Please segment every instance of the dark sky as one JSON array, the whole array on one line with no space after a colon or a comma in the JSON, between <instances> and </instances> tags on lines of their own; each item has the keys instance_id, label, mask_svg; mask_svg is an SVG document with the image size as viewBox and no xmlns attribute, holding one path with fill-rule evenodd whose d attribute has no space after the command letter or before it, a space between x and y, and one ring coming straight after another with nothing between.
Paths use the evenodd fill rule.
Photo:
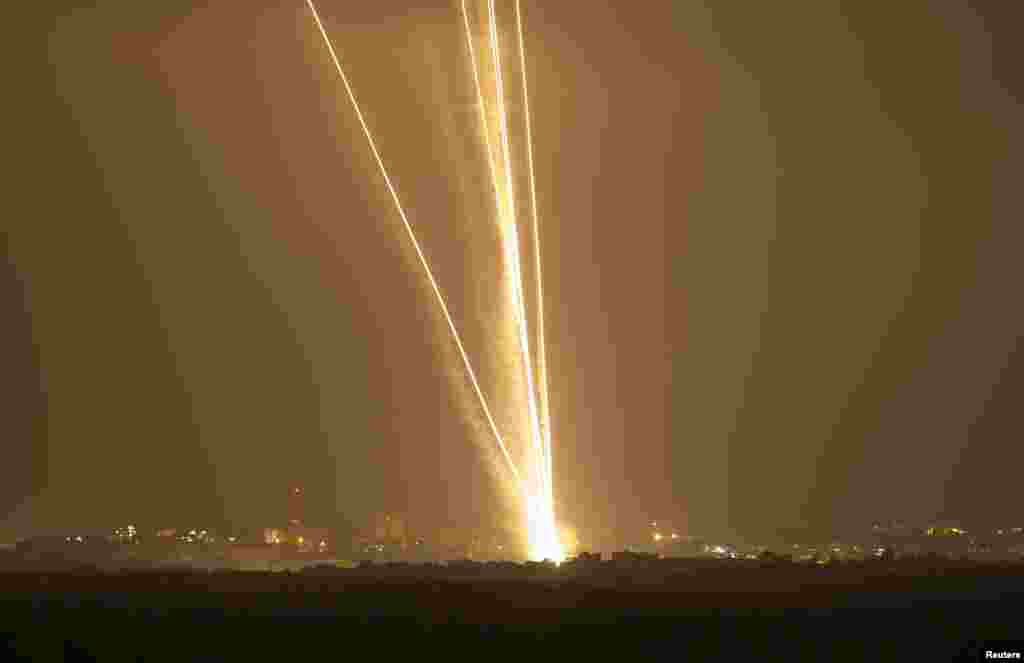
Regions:
<instances>
[{"instance_id":1,"label":"dark sky","mask_svg":"<svg viewBox=\"0 0 1024 663\"><path fill-rule=\"evenodd\" d=\"M545 262L559 515L583 531L629 530L653 518L671 518L692 533L762 539L780 532L835 533L885 518L999 523L1018 518L1024 384L1021 242L1021 79L1015 66L1013 22L997 2L653 2L524 4ZM11 83L9 160L18 166L6 207L0 271L0 387L2 394L1 533L58 527L207 522L258 525L283 518L286 486L304 484L313 517L328 524L361 523L373 512L397 509L422 528L507 519L453 379L453 357L359 128L302 2L108 2L71 4L25 21L23 60ZM493 307L495 246L471 219L485 181L466 136L474 113L455 3L390 1L359 5L323 0L322 12L486 384L500 373L486 343Z\"/></svg>"}]
</instances>

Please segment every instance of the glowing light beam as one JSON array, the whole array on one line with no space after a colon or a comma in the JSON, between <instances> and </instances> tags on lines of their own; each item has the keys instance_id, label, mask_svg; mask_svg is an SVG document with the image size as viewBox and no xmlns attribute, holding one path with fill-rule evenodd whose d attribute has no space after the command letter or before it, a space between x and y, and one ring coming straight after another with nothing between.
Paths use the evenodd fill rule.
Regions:
<instances>
[{"instance_id":1,"label":"glowing light beam","mask_svg":"<svg viewBox=\"0 0 1024 663\"><path fill-rule=\"evenodd\" d=\"M496 202L500 209L501 201L501 193L499 179L494 161L493 149L490 138L490 132L485 102L480 81L480 77L476 59L477 59L466 7L466 0L461 0L461 6L467 42L477 98L479 112L483 129L488 165L492 180Z\"/></svg>"},{"instance_id":2,"label":"glowing light beam","mask_svg":"<svg viewBox=\"0 0 1024 663\"><path fill-rule=\"evenodd\" d=\"M539 461L539 479L542 491L546 492L547 479L543 461L543 438L540 431L529 339L529 334L523 287L522 269L519 248L519 238L516 220L515 193L513 184L503 77L500 43L497 26L497 19L494 0L488 0L488 17L491 49L495 72L497 108L505 179L504 214L502 226L508 266L511 273L510 284L512 288L519 326L519 332L524 374L527 387L527 401L532 442Z\"/></svg>"},{"instance_id":3,"label":"glowing light beam","mask_svg":"<svg viewBox=\"0 0 1024 663\"><path fill-rule=\"evenodd\" d=\"M559 562L564 557L555 522L550 457L550 433L542 432L541 414L538 405L538 390L534 381L529 329L525 299L515 194L512 176L513 168L509 144L509 132L500 41L494 0L487 0L487 11L490 47L495 75L495 92L503 172L505 179L504 196L499 195L496 175L495 182L499 223L501 227L504 252L515 315L519 328L519 340L526 390L530 435L534 456L530 467L536 491L527 496L526 505L531 554L534 558L549 558ZM520 62L523 66L523 82L525 83L525 55L522 47L521 14L517 3L517 32L520 37ZM534 206L534 226L536 227L535 186L531 178L531 196ZM488 144L488 152L493 171L496 171L494 152ZM529 160L530 175L532 179L532 145ZM539 390L546 399L546 378L545 385ZM535 248L539 248L539 240L535 231ZM536 276L539 284L542 275L538 269ZM537 263L539 268L539 254L535 250ZM543 343L539 335L538 342Z\"/></svg>"},{"instance_id":4,"label":"glowing light beam","mask_svg":"<svg viewBox=\"0 0 1024 663\"><path fill-rule=\"evenodd\" d=\"M542 264L533 152L531 123L525 53L520 2L516 0L515 6L524 109L524 120L526 136L527 158L531 202L536 288L536 295L538 375L538 389L540 396L540 415L542 432L544 437L545 472L547 476L548 490L552 491L553 472L551 454L551 425L549 398L549 385L547 368L546 351ZM553 499L553 494L549 491L549 499Z\"/></svg>"},{"instance_id":5,"label":"glowing light beam","mask_svg":"<svg viewBox=\"0 0 1024 663\"><path fill-rule=\"evenodd\" d=\"M449 329L458 349L464 365L492 433L521 491L523 486L518 470L494 421L469 359L443 296L417 239L375 143L371 132L365 120L350 84L317 10L312 0L305 0L311 12L337 71L343 83L397 210L446 320Z\"/></svg>"},{"instance_id":6,"label":"glowing light beam","mask_svg":"<svg viewBox=\"0 0 1024 663\"><path fill-rule=\"evenodd\" d=\"M404 227L443 314L488 424L522 495L531 557L562 560L563 552L555 522L552 477L550 404L546 353L542 264L525 53L520 0L515 1L515 18L522 86L536 291L537 323L537 377L535 381L520 243L501 46L494 0L486 0L486 30L494 73L494 105L496 142L492 140L488 103L481 83L480 68L465 0L460 0L492 185L506 273L504 278L517 330L517 342L526 390L529 447L528 482L522 477L493 418L444 297L421 248L340 61L312 0L306 1L353 107Z\"/></svg>"}]
</instances>

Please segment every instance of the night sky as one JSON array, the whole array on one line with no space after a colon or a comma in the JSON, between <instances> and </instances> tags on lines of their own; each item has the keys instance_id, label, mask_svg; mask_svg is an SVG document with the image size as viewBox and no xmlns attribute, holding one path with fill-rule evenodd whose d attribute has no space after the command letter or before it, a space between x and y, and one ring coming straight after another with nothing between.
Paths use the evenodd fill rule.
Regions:
<instances>
[{"instance_id":1,"label":"night sky","mask_svg":"<svg viewBox=\"0 0 1024 663\"><path fill-rule=\"evenodd\" d=\"M1024 461L1024 311L1022 307L1022 84L1008 2L667 2L611 3L523 2L544 255L558 516L584 532L629 531L652 519L670 519L690 533L760 541L784 533L826 536L885 520L1020 523L1019 469ZM0 256L0 536L55 528L202 523L258 526L283 519L288 485L305 486L312 520L358 526L378 511L400 511L419 527L474 526L508 519L453 382L452 352L346 97L303 2L121 2L72 3L26 19L16 74L8 82L8 178ZM464 131L473 112L457 4L446 2L323 2L320 9L458 321L488 383L500 372L486 359L496 252L466 213L486 178L473 164Z\"/></svg>"}]
</instances>

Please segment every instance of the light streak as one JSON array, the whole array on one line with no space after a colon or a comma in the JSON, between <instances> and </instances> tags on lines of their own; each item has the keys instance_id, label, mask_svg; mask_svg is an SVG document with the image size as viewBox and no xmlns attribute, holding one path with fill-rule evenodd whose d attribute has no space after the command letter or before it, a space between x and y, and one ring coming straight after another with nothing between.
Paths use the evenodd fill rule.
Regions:
<instances>
[{"instance_id":1,"label":"light streak","mask_svg":"<svg viewBox=\"0 0 1024 663\"><path fill-rule=\"evenodd\" d=\"M522 20L519 0L515 2L516 26L521 73L531 211L538 328L537 381L534 376L520 246L501 48L494 0L487 0L487 33L495 77L494 104L497 117L497 146L492 140L487 101L481 81L480 68L465 0L460 0L494 197L506 272L505 285L510 296L526 390L527 413L532 460L527 467L529 481L524 481L493 418L447 304L417 239L335 50L312 0L306 0L351 102L389 192L447 323L490 429L507 463L522 497L531 558L561 560L564 555L555 522L552 480L550 407L546 351L539 226Z\"/></svg>"},{"instance_id":2,"label":"light streak","mask_svg":"<svg viewBox=\"0 0 1024 663\"><path fill-rule=\"evenodd\" d=\"M517 318L520 323L520 340L525 373L528 379L528 396L533 394L530 381L529 348L523 341L525 333L525 313L521 297L516 287L522 279L515 237L509 239L509 228L515 229L515 217L508 219L504 215L510 215L508 202L502 193L509 194L508 190L503 192L491 138L486 104L482 88L476 53L465 0L461 0L461 6L466 37L490 174L495 197L496 210L504 241L505 260L510 272L509 282L517 305ZM545 438L540 434L536 411L531 411L530 415L535 457L535 467L540 474L537 478L540 484L538 494L526 493L524 507L532 557L561 559L562 555L556 539L542 533L552 529L543 525L554 522L553 509L544 509L543 505L551 503L550 481L545 478L544 454ZM506 151L503 151L506 178L510 176L511 168ZM493 40L496 31L492 33L492 53L496 52ZM507 150L507 141L502 148ZM496 63L496 69L501 65Z\"/></svg>"},{"instance_id":3,"label":"light streak","mask_svg":"<svg viewBox=\"0 0 1024 663\"><path fill-rule=\"evenodd\" d=\"M518 485L522 488L522 480L493 418L445 301L405 212L382 159L334 48L312 0L306 0L355 111L404 226L443 313L452 336L457 346L465 368L494 437L498 444Z\"/></svg>"},{"instance_id":4,"label":"light streak","mask_svg":"<svg viewBox=\"0 0 1024 663\"><path fill-rule=\"evenodd\" d=\"M504 207L505 217L502 224L507 261L511 274L510 282L517 312L523 368L527 387L527 401L532 440L538 463L540 488L546 494L548 481L544 464L543 439L538 415L529 341L529 334L524 297L522 292L523 284L513 182L509 143L500 45L494 0L488 0L488 14L490 34L490 43L495 73L499 126L506 183Z\"/></svg>"},{"instance_id":5,"label":"light streak","mask_svg":"<svg viewBox=\"0 0 1024 663\"><path fill-rule=\"evenodd\" d=\"M501 196L499 180L496 169L491 142L485 102L481 86L474 45L466 7L466 0L461 0L461 6L466 35L477 98L479 111L482 124L489 169L496 198L496 203L500 208Z\"/></svg>"},{"instance_id":6,"label":"light streak","mask_svg":"<svg viewBox=\"0 0 1024 663\"><path fill-rule=\"evenodd\" d=\"M502 139L502 150L506 189L502 190L501 181L491 140L487 109L482 89L474 44L465 0L461 0L463 20L477 97L477 103L481 121L499 222L502 231L505 261L511 274L508 283L512 290L519 328L519 339L527 384L534 453L538 455L541 489L543 493L550 495L550 477L545 460L546 439L540 428L539 418L533 398L534 389L531 369L529 362L530 356L525 308L521 290L522 279L521 264L518 252L518 238L514 234L516 229L514 199L511 181L511 166L507 136L506 114L504 109L500 59L498 55L500 46L497 40L496 17L492 2L488 6L489 30L490 42L497 78L500 129L498 134Z\"/></svg>"},{"instance_id":7,"label":"light streak","mask_svg":"<svg viewBox=\"0 0 1024 663\"><path fill-rule=\"evenodd\" d=\"M531 123L525 53L520 4L520 0L516 0L515 6L524 109L528 171L533 225L534 253L536 288L536 308L538 335L538 381L540 398L541 424L544 437L545 472L548 480L549 499L553 501L552 484L553 473L551 455L551 424L549 400L549 386L547 370L542 265L533 153Z\"/></svg>"},{"instance_id":8,"label":"light streak","mask_svg":"<svg viewBox=\"0 0 1024 663\"><path fill-rule=\"evenodd\" d=\"M550 430L547 402L546 360L541 346L539 364L543 365L544 381L539 390L544 409L543 414L537 404L538 390L534 382L527 313L523 291L523 278L510 150L501 49L494 0L488 0L487 4L490 45L495 75L495 91L505 186L502 192L499 187L494 151L489 142L489 130L475 63L474 74L485 132L488 136L488 152L495 188L498 219L501 226L504 252L519 332L519 341L526 384L529 425L534 456L532 467L537 490L527 497L526 507L531 553L534 558L548 558L560 561L564 555L555 523L551 469ZM528 145L528 162L533 209L534 243L538 285L541 279L535 188L532 159L532 145ZM524 96L526 91L525 57L522 42L521 13L517 2L516 15ZM543 346L543 320L541 311L538 343ZM463 10L472 57L472 41L463 3ZM528 112L526 113L527 139L531 143ZM542 291L538 290L538 308L543 309Z\"/></svg>"}]
</instances>

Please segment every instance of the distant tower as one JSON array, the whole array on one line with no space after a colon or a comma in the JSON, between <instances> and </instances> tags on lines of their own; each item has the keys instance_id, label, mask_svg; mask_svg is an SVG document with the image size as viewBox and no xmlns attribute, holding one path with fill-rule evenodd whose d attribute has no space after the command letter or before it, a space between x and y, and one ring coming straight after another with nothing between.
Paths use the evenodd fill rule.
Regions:
<instances>
[{"instance_id":1,"label":"distant tower","mask_svg":"<svg viewBox=\"0 0 1024 663\"><path fill-rule=\"evenodd\" d=\"M305 503L305 493L301 486L294 486L289 489L288 504L288 516L289 524L295 526L303 526L306 520Z\"/></svg>"}]
</instances>

